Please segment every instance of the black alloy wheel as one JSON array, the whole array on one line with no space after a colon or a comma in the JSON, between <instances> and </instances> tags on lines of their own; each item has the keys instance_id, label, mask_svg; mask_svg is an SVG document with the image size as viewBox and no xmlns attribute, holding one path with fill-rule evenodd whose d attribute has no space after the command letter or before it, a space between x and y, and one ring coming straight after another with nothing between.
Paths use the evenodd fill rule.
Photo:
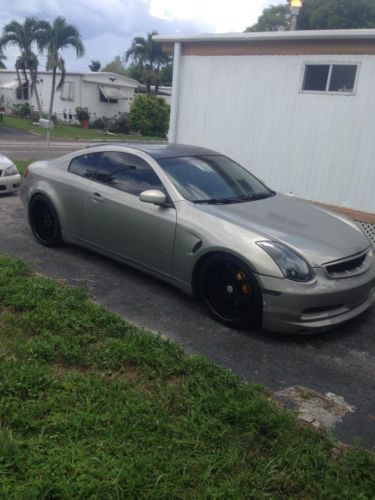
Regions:
<instances>
[{"instance_id":1,"label":"black alloy wheel","mask_svg":"<svg viewBox=\"0 0 375 500\"><path fill-rule=\"evenodd\" d=\"M224 254L216 254L204 262L200 271L199 282L199 290L200 296L208 308L211 315L218 321L228 326L236 328L241 328L260 321L262 312L262 298L259 286L250 269L242 262L237 258Z\"/></svg>"},{"instance_id":2,"label":"black alloy wheel","mask_svg":"<svg viewBox=\"0 0 375 500\"><path fill-rule=\"evenodd\" d=\"M29 207L29 219L31 228L34 235L38 242L45 246L56 246L62 243L60 227L59 221L55 210L51 202L44 195L37 195L32 198Z\"/></svg>"}]
</instances>

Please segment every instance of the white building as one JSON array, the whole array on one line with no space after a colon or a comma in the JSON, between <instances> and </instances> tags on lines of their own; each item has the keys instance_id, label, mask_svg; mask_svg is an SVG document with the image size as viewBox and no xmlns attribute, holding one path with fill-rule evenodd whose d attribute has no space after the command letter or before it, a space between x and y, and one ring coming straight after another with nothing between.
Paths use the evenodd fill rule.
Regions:
<instances>
[{"instance_id":1,"label":"white building","mask_svg":"<svg viewBox=\"0 0 375 500\"><path fill-rule=\"evenodd\" d=\"M55 93L53 112L61 120L69 120L69 115L74 117L75 107L87 107L92 119L104 116L111 117L119 113L130 111L130 106L134 99L134 92L138 85L137 81L115 73L106 72L72 73L68 72L65 77L65 81L62 88ZM35 95L30 96L30 90L20 85L15 71L1 70L0 75L0 100L5 108L11 109L12 105L27 101L37 109ZM52 85L52 73L43 71L38 73L38 79L37 86L43 112L48 112ZM59 82L60 75L58 73L56 82Z\"/></svg>"},{"instance_id":2,"label":"white building","mask_svg":"<svg viewBox=\"0 0 375 500\"><path fill-rule=\"evenodd\" d=\"M305 199L333 206L362 222L375 239L375 202L375 30L336 30L324 31L277 32L190 36L156 36L155 40L162 42L165 52L174 53L174 66L171 121L169 136L170 141L199 145L215 149L237 160L275 189Z\"/></svg>"}]
</instances>

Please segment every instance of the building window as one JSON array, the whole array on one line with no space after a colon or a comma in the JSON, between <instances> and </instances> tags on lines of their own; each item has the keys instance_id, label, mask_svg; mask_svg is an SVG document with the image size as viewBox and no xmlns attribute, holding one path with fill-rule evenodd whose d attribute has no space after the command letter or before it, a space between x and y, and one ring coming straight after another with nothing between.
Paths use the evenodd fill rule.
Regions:
<instances>
[{"instance_id":1,"label":"building window","mask_svg":"<svg viewBox=\"0 0 375 500\"><path fill-rule=\"evenodd\" d=\"M74 101L74 82L64 82L62 87L61 90L61 100L65 100Z\"/></svg>"},{"instance_id":2,"label":"building window","mask_svg":"<svg viewBox=\"0 0 375 500\"><path fill-rule=\"evenodd\" d=\"M16 98L19 100L28 100L29 98L29 87L28 82L23 82L16 90Z\"/></svg>"},{"instance_id":3,"label":"building window","mask_svg":"<svg viewBox=\"0 0 375 500\"><path fill-rule=\"evenodd\" d=\"M338 93L353 94L354 92L357 74L358 66L357 64L305 64L302 91L311 92Z\"/></svg>"},{"instance_id":4,"label":"building window","mask_svg":"<svg viewBox=\"0 0 375 500\"><path fill-rule=\"evenodd\" d=\"M109 103L113 103L117 104L118 103L118 99L109 97L107 98L103 93L101 89L99 89L100 102Z\"/></svg>"}]
</instances>

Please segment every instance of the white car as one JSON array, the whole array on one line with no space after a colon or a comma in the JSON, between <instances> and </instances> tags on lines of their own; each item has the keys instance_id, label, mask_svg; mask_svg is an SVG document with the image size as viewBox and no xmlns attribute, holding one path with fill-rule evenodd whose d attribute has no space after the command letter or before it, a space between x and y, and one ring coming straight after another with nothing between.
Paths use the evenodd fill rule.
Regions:
<instances>
[{"instance_id":1,"label":"white car","mask_svg":"<svg viewBox=\"0 0 375 500\"><path fill-rule=\"evenodd\" d=\"M16 165L7 157L1 154L0 155L0 194L11 193L19 191L21 183L21 176L18 171Z\"/></svg>"}]
</instances>

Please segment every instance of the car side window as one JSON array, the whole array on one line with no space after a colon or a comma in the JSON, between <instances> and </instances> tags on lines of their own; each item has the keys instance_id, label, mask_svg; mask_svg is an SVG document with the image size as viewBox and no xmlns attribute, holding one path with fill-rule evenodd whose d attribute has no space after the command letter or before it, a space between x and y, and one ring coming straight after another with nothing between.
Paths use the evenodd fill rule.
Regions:
<instances>
[{"instance_id":1,"label":"car side window","mask_svg":"<svg viewBox=\"0 0 375 500\"><path fill-rule=\"evenodd\" d=\"M88 153L77 157L72 160L69 166L69 171L75 174L92 180L96 180L96 173L100 158L101 153Z\"/></svg>"},{"instance_id":2,"label":"car side window","mask_svg":"<svg viewBox=\"0 0 375 500\"><path fill-rule=\"evenodd\" d=\"M156 173L146 161L134 155L126 153L111 151L113 152L103 152L98 166L97 175L97 181L105 184L130 194L137 196L143 191L150 189L158 189L165 192L165 189Z\"/></svg>"}]
</instances>

